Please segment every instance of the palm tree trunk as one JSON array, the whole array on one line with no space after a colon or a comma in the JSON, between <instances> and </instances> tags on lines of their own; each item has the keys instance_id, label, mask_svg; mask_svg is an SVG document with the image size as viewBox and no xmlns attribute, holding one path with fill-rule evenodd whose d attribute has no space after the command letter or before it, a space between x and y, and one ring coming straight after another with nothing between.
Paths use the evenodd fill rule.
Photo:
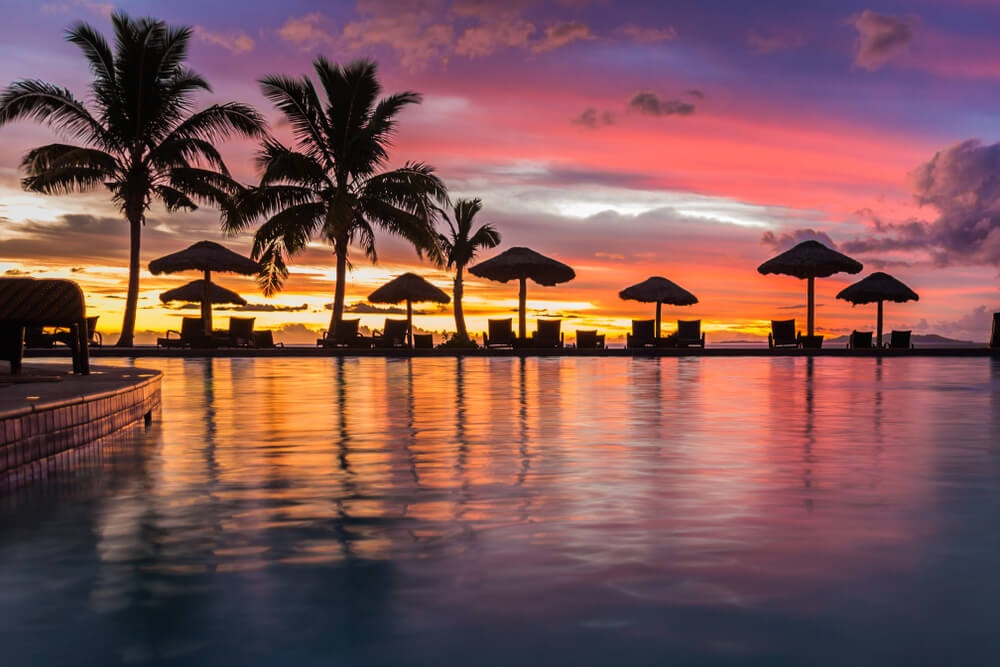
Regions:
<instances>
[{"instance_id":1,"label":"palm tree trunk","mask_svg":"<svg viewBox=\"0 0 1000 667\"><path fill-rule=\"evenodd\" d=\"M456 268L456 275L454 281L454 288L453 292L454 302L454 315L456 323L456 334L457 338L464 340L468 338L462 303L463 293L463 267L459 264Z\"/></svg>"},{"instance_id":2,"label":"palm tree trunk","mask_svg":"<svg viewBox=\"0 0 1000 667\"><path fill-rule=\"evenodd\" d=\"M346 285L347 244L346 240L342 243L338 243L335 251L336 257L336 280L335 295L329 331L331 337L335 334L338 324L343 320L343 315Z\"/></svg>"},{"instance_id":3,"label":"palm tree trunk","mask_svg":"<svg viewBox=\"0 0 1000 667\"><path fill-rule=\"evenodd\" d=\"M129 214L130 241L129 272L126 303L120 337L116 344L117 347L133 347L139 285L140 240L141 238L142 218L141 214Z\"/></svg>"}]
</instances>

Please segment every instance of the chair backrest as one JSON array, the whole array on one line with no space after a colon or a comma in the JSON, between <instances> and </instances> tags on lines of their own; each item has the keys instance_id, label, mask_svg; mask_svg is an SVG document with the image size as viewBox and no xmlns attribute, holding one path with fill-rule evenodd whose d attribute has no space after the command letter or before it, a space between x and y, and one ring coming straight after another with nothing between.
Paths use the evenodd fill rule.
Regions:
<instances>
[{"instance_id":1,"label":"chair backrest","mask_svg":"<svg viewBox=\"0 0 1000 667\"><path fill-rule=\"evenodd\" d=\"M270 330L260 330L258 331L254 331L252 335L252 346L256 348L276 348L273 337L273 332Z\"/></svg>"},{"instance_id":2,"label":"chair backrest","mask_svg":"<svg viewBox=\"0 0 1000 667\"><path fill-rule=\"evenodd\" d=\"M386 318L382 336L384 343L394 346L403 346L406 342L408 324L407 320L395 319Z\"/></svg>"},{"instance_id":3,"label":"chair backrest","mask_svg":"<svg viewBox=\"0 0 1000 667\"><path fill-rule=\"evenodd\" d=\"M503 319L488 319L488 337L490 345L512 345L514 341L514 334L512 326L512 318L507 318Z\"/></svg>"},{"instance_id":4,"label":"chair backrest","mask_svg":"<svg viewBox=\"0 0 1000 667\"><path fill-rule=\"evenodd\" d=\"M862 349L871 348L873 343L873 332L869 331L860 332L862 331L853 330L849 339L849 347L852 349Z\"/></svg>"},{"instance_id":5,"label":"chair backrest","mask_svg":"<svg viewBox=\"0 0 1000 667\"><path fill-rule=\"evenodd\" d=\"M995 348L1000 347L1000 312L995 312L993 315L993 323L990 342L990 347Z\"/></svg>"},{"instance_id":6,"label":"chair backrest","mask_svg":"<svg viewBox=\"0 0 1000 667\"><path fill-rule=\"evenodd\" d=\"M537 322L537 330L535 334L535 341L548 344L558 344L560 341L561 319L539 319Z\"/></svg>"},{"instance_id":7,"label":"chair backrest","mask_svg":"<svg viewBox=\"0 0 1000 667\"><path fill-rule=\"evenodd\" d=\"M348 344L356 339L359 331L360 319L343 319L337 324L333 339L335 344Z\"/></svg>"},{"instance_id":8,"label":"chair backrest","mask_svg":"<svg viewBox=\"0 0 1000 667\"><path fill-rule=\"evenodd\" d=\"M796 341L796 336L795 319L788 320L772 320L771 324L773 337L776 344L784 344L791 343Z\"/></svg>"},{"instance_id":9,"label":"chair backrest","mask_svg":"<svg viewBox=\"0 0 1000 667\"><path fill-rule=\"evenodd\" d=\"M911 347L911 330L892 330L890 336L889 347L897 349L907 349Z\"/></svg>"},{"instance_id":10,"label":"chair backrest","mask_svg":"<svg viewBox=\"0 0 1000 667\"><path fill-rule=\"evenodd\" d=\"M701 335L700 320L677 320L677 338L681 341L696 341L700 342Z\"/></svg>"},{"instance_id":11,"label":"chair backrest","mask_svg":"<svg viewBox=\"0 0 1000 667\"><path fill-rule=\"evenodd\" d=\"M180 331L180 339L189 341L204 337L204 327L202 317L190 317L184 316L182 320Z\"/></svg>"},{"instance_id":12,"label":"chair backrest","mask_svg":"<svg viewBox=\"0 0 1000 667\"><path fill-rule=\"evenodd\" d=\"M595 349L598 345L597 329L593 330L576 330L576 340L577 348L588 349Z\"/></svg>"},{"instance_id":13,"label":"chair backrest","mask_svg":"<svg viewBox=\"0 0 1000 667\"><path fill-rule=\"evenodd\" d=\"M433 349L434 345L433 340L433 335L428 333L429 334L413 334L413 347L419 349Z\"/></svg>"},{"instance_id":14,"label":"chair backrest","mask_svg":"<svg viewBox=\"0 0 1000 667\"><path fill-rule=\"evenodd\" d=\"M646 320L632 320L632 337L634 341L640 344L653 343L655 338L655 320L650 319Z\"/></svg>"},{"instance_id":15,"label":"chair backrest","mask_svg":"<svg viewBox=\"0 0 1000 667\"><path fill-rule=\"evenodd\" d=\"M253 329L255 318L230 317L229 324L229 330L228 332L230 345L240 347L249 346L253 333Z\"/></svg>"}]
</instances>

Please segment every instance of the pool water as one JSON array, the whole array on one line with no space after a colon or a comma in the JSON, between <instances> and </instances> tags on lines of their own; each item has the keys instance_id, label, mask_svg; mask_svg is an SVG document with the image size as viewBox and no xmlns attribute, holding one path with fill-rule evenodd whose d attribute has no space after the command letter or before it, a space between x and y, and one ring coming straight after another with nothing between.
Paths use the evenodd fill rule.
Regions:
<instances>
[{"instance_id":1,"label":"pool water","mask_svg":"<svg viewBox=\"0 0 1000 667\"><path fill-rule=\"evenodd\" d=\"M997 665L1000 654L1000 361L981 358L478 358L136 359L135 366L164 370L162 418L123 435L127 444L100 469L82 471L0 498L0 659L3 665L574 665Z\"/></svg>"}]
</instances>

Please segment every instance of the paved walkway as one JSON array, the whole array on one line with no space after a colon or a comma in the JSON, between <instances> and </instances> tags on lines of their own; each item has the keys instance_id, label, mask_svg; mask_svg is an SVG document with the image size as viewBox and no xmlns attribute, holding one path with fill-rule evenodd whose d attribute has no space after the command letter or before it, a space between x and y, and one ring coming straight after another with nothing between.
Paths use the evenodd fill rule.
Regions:
<instances>
[{"instance_id":1,"label":"paved walkway","mask_svg":"<svg viewBox=\"0 0 1000 667\"><path fill-rule=\"evenodd\" d=\"M130 368L92 366L90 375L73 375L65 363L41 364L25 364L19 377L10 375L8 365L0 362L0 419L29 410L33 407L56 405L118 391L135 384L138 380L155 376L155 372Z\"/></svg>"}]
</instances>

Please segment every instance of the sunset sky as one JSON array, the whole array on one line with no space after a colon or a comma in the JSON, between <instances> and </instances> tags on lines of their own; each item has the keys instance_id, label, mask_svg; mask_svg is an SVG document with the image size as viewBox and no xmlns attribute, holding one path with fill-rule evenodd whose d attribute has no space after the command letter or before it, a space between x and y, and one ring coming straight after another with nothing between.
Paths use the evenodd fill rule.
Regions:
<instances>
[{"instance_id":1,"label":"sunset sky","mask_svg":"<svg viewBox=\"0 0 1000 667\"><path fill-rule=\"evenodd\" d=\"M311 61L320 53L336 63L366 57L377 60L385 93L416 90L424 101L402 112L391 161L419 160L433 165L453 197L481 197L485 207L476 220L495 224L504 242L479 261L512 246L527 246L575 267L577 278L564 286L528 286L529 332L536 317L563 316L563 329L599 328L617 340L633 318L652 317L653 305L620 300L618 291L655 274L669 278L699 296L697 306L663 309L667 329L676 318L701 319L710 343L766 335L769 319L805 318L806 283L791 277L759 275L756 266L800 240L817 238L864 263L864 272L817 280L817 330L829 336L874 327L875 306L853 306L833 298L840 289L874 271L887 271L920 293L920 302L886 305L886 327L984 342L1000 302L1000 3L990 0L856 2L852 0L694 3L605 0L387 0L218 3L186 0L108 4L83 0L1 2L0 85L32 77L67 87L85 100L91 75L79 50L64 40L65 29L83 20L110 37L112 9L195 27L188 65L207 79L214 90L197 98L198 106L233 100L255 104L280 139L291 141L277 114L260 93L257 80L268 74L312 75ZM61 138L46 126L26 121L0 127L0 272L78 280L106 338L121 328L129 236L106 191L58 198L22 192L18 164L26 150ZM246 296L260 328L274 328L280 341L309 342L328 322L334 286L332 250L320 242L293 260L285 291L268 300L249 278L219 273L216 281ZM451 276L421 261L403 242L380 235L378 266L353 251L347 303L370 326L379 326L387 315L364 297L394 275L414 270L451 293ZM224 238L216 210L169 214L154 206L143 234L143 263L207 238L248 254L250 235ZM143 271L136 341L149 343L188 311L165 308L157 295L200 275L153 276ZM486 318L516 311L517 287L467 278L465 307L471 333L483 331ZM244 183L255 183L254 145L234 140L220 147L231 171ZM451 307L427 306L415 319L418 328L453 331ZM217 311L217 326L234 311Z\"/></svg>"}]
</instances>

